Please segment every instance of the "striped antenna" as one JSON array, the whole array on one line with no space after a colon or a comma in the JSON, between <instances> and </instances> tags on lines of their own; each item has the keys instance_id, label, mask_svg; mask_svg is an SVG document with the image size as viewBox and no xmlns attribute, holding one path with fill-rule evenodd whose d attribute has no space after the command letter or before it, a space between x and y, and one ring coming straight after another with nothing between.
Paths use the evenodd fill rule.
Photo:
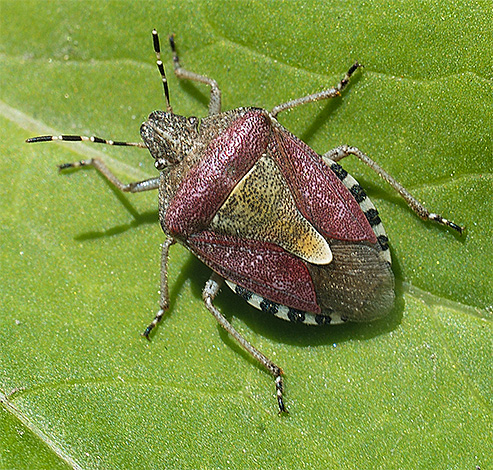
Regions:
<instances>
[{"instance_id":1,"label":"striped antenna","mask_svg":"<svg viewBox=\"0 0 493 470\"><path fill-rule=\"evenodd\" d=\"M70 142L84 141L109 145L116 146L127 146L143 148L147 148L143 142L138 143L130 142L116 141L103 139L95 136L87 137L89 136L73 135L60 135L56 136L50 135L46 135L26 139L26 143L31 143L53 141L72 141Z\"/></svg>"},{"instance_id":2,"label":"striped antenna","mask_svg":"<svg viewBox=\"0 0 493 470\"><path fill-rule=\"evenodd\" d=\"M157 59L156 63L159 71L161 75L164 91L166 102L166 110L171 113L173 112L170 102L169 88L162 60L161 61L161 56L160 43L158 33L156 29L153 29L152 33L154 49L156 54Z\"/></svg>"}]
</instances>

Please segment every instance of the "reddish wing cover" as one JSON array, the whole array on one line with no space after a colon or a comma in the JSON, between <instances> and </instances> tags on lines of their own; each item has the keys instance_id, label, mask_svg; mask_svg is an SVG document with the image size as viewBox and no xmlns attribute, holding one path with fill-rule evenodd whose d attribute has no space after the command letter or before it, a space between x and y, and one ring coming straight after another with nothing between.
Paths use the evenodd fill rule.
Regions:
<instances>
[{"instance_id":1,"label":"reddish wing cover","mask_svg":"<svg viewBox=\"0 0 493 470\"><path fill-rule=\"evenodd\" d=\"M231 126L211 141L202 158L190 171L179 187L166 212L165 223L169 232L185 238L206 228L227 197L240 180L250 169L266 150L272 129L269 117L263 111L250 111L240 118L233 122Z\"/></svg>"},{"instance_id":2,"label":"reddish wing cover","mask_svg":"<svg viewBox=\"0 0 493 470\"><path fill-rule=\"evenodd\" d=\"M216 272L225 278L257 294L282 305L304 311L320 313L312 280L305 263L299 258L275 244L216 233L206 229L210 222L233 189L267 149L280 169L293 196L298 209L313 226L327 238L356 242L360 241L377 242L376 237L359 205L346 187L315 152L301 141L280 127L274 126L267 115L263 111L253 110L241 117L209 144L204 156L182 182L166 213L165 221L170 233L180 236L191 251Z\"/></svg>"},{"instance_id":3,"label":"reddish wing cover","mask_svg":"<svg viewBox=\"0 0 493 470\"><path fill-rule=\"evenodd\" d=\"M294 197L297 207L307 220L318 230L328 238L354 242L361 241L378 242L375 235L358 203L346 187L315 152L298 138L289 134L283 129L273 128L273 137L269 143L270 152L281 170L286 181Z\"/></svg>"},{"instance_id":4,"label":"reddish wing cover","mask_svg":"<svg viewBox=\"0 0 493 470\"><path fill-rule=\"evenodd\" d=\"M320 313L320 308L317 304L315 291L311 277L303 261L274 244L237 238L206 231L188 237L187 245L191 251L212 269L225 278L253 292L277 303L300 310L316 313Z\"/></svg>"}]
</instances>

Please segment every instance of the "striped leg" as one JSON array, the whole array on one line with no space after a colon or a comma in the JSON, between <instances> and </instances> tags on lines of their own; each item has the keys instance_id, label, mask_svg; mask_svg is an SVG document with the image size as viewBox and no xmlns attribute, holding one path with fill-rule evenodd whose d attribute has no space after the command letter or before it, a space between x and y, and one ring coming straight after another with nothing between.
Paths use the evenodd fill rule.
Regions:
<instances>
[{"instance_id":1,"label":"striped leg","mask_svg":"<svg viewBox=\"0 0 493 470\"><path fill-rule=\"evenodd\" d=\"M398 192L408 205L418 216L424 220L431 220L443 225L447 226L457 231L462 235L464 228L450 221L435 213L432 213L427 209L415 198L397 181L388 173L361 151L355 147L344 145L327 152L322 158L331 160L337 162L350 155L354 155L378 174Z\"/></svg>"},{"instance_id":2,"label":"striped leg","mask_svg":"<svg viewBox=\"0 0 493 470\"><path fill-rule=\"evenodd\" d=\"M238 344L260 363L273 375L275 379L277 399L280 413L287 413L283 400L283 389L282 370L262 353L253 346L244 338L237 331L227 320L213 304L213 300L219 291L223 281L216 273L213 273L205 286L203 292L203 299L207 308L212 314L223 328L238 342Z\"/></svg>"}]
</instances>

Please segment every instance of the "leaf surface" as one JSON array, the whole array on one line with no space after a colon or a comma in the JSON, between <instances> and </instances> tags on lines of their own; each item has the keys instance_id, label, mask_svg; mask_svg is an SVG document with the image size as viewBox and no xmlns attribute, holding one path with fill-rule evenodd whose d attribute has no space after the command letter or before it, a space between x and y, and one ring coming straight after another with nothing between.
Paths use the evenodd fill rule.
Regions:
<instances>
[{"instance_id":1,"label":"leaf surface","mask_svg":"<svg viewBox=\"0 0 493 470\"><path fill-rule=\"evenodd\" d=\"M0 5L0 151L3 181L0 187L1 295L0 356L0 468L376 468L492 468L492 295L493 39L491 2L329 2L164 2L3 1ZM417 218L383 181L355 160L342 163L367 191L380 212L390 240L397 282L397 308L388 318L371 324L321 328L301 327L262 315L225 288L216 303L242 334L285 370L288 416L277 417L273 380L219 328L201 303L201 291L210 271L182 248L174 245L170 262L171 309L149 343L139 336L157 309L161 231L158 223L157 194L119 195L92 169L57 174L56 165L99 154L124 182L155 176L152 160L145 150L65 144L25 145L25 138L47 133L78 133L138 142L140 124L152 110L165 108L149 31L156 27L164 37L174 31L183 66L216 79L222 88L224 109L246 106L271 107L336 84L355 60L365 64L340 99L307 105L279 116L282 123L320 153L344 143L359 146L431 209L468 228L466 238ZM179 114L205 116L209 90L204 86L176 81L163 43L174 110Z\"/></svg>"}]
</instances>

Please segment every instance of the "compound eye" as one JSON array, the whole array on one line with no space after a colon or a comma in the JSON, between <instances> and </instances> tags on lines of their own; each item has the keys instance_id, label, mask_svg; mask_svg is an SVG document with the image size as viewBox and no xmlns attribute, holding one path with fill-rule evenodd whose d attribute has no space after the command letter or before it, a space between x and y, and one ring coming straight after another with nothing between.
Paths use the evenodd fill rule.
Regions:
<instances>
[{"instance_id":1,"label":"compound eye","mask_svg":"<svg viewBox=\"0 0 493 470\"><path fill-rule=\"evenodd\" d=\"M165 166L166 168L166 164L165 160L161 159L157 159L154 164L155 168L160 171L164 170Z\"/></svg>"}]
</instances>

